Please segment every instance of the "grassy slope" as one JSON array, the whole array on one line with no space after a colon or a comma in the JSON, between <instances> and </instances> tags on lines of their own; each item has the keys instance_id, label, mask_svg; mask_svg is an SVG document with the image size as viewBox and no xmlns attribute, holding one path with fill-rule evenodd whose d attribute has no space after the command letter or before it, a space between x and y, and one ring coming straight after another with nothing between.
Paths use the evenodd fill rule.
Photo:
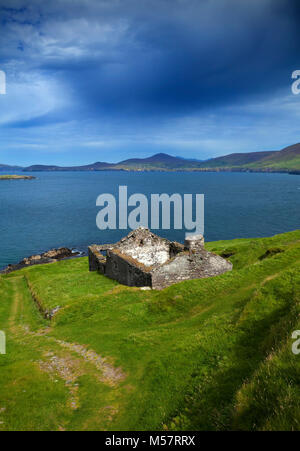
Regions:
<instances>
[{"instance_id":1,"label":"grassy slope","mask_svg":"<svg viewBox=\"0 0 300 451\"><path fill-rule=\"evenodd\" d=\"M213 159L202 163L202 167L213 168L218 168L222 169L227 168L247 168L255 170L268 170L266 169L275 170L300 170L300 144L296 144L277 152L262 152L239 154L233 154Z\"/></svg>"},{"instance_id":2,"label":"grassy slope","mask_svg":"<svg viewBox=\"0 0 300 451\"><path fill-rule=\"evenodd\" d=\"M300 357L291 353L291 332L300 328L299 314L300 288L300 230L271 238L227 241L206 244L208 249L229 256L234 265L234 271L212 279L187 281L159 292L146 292L122 286L97 274L88 272L86 258L31 268L0 278L0 328L8 333L8 354L0 357L0 429L111 429L213 429L300 429ZM110 368L121 368L124 376L113 383L109 379L101 379L101 372L92 365L95 355L89 360L76 352L73 343L84 345L102 357ZM50 324L42 319L32 300L32 294L45 310L62 307ZM50 367L53 354L66 369L66 376L59 365Z\"/></svg>"},{"instance_id":3,"label":"grassy slope","mask_svg":"<svg viewBox=\"0 0 300 451\"><path fill-rule=\"evenodd\" d=\"M255 165L261 160L269 157L275 153L271 151L267 151L265 152L239 153L236 153L220 157L214 158L210 160L204 162L199 166L206 168L213 168L234 167L243 167L251 164Z\"/></svg>"},{"instance_id":4,"label":"grassy slope","mask_svg":"<svg viewBox=\"0 0 300 451\"><path fill-rule=\"evenodd\" d=\"M283 169L292 170L300 170L300 156L296 156L298 157L282 159L280 161L276 160L272 160L259 164L259 168Z\"/></svg>"},{"instance_id":5,"label":"grassy slope","mask_svg":"<svg viewBox=\"0 0 300 451\"><path fill-rule=\"evenodd\" d=\"M276 169L280 168L287 169L295 169L300 170L300 144L296 144L286 148L279 152L259 162L258 166L262 168L272 168Z\"/></svg>"}]
</instances>

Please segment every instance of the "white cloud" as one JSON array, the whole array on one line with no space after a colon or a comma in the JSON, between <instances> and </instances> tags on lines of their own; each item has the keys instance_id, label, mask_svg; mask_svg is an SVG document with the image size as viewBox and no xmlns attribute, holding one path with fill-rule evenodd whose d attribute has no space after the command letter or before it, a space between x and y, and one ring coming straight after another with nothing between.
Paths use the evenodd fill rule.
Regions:
<instances>
[{"instance_id":1,"label":"white cloud","mask_svg":"<svg viewBox=\"0 0 300 451\"><path fill-rule=\"evenodd\" d=\"M57 80L52 80L38 73L19 73L17 78L13 79L7 78L7 92L6 96L2 96L0 102L1 107L0 120L0 125L6 125L13 122L29 121L35 118L40 117L67 107L70 100L66 88L60 84Z\"/></svg>"}]
</instances>

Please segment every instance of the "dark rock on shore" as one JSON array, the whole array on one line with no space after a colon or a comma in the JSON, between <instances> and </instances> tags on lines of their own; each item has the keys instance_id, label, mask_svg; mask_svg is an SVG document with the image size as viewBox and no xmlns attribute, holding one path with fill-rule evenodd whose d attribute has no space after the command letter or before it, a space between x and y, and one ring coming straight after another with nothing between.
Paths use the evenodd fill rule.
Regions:
<instances>
[{"instance_id":1,"label":"dark rock on shore","mask_svg":"<svg viewBox=\"0 0 300 451\"><path fill-rule=\"evenodd\" d=\"M25 258L17 264L12 265L8 265L1 273L3 274L7 274L14 271L20 270L29 266L41 264L53 263L61 260L78 256L81 252L75 252L68 248L59 248L57 249L53 249L44 253L36 255L33 255L29 257Z\"/></svg>"}]
</instances>

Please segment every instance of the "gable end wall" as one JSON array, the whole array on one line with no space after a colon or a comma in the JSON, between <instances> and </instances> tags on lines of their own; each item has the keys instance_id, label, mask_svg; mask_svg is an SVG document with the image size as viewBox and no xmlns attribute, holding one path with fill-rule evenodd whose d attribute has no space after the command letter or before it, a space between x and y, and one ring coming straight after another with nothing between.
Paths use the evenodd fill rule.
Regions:
<instances>
[{"instance_id":1,"label":"gable end wall","mask_svg":"<svg viewBox=\"0 0 300 451\"><path fill-rule=\"evenodd\" d=\"M129 286L143 287L146 286L152 287L152 277L150 272L146 272L136 266L128 260L120 255L114 252L108 251L108 255L106 267L106 275L122 284Z\"/></svg>"}]
</instances>

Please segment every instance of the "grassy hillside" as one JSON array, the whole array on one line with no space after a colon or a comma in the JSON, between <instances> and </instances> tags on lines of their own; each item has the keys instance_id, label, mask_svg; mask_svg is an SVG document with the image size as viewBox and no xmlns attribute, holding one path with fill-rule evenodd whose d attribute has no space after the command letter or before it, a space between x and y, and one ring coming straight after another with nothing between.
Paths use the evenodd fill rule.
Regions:
<instances>
[{"instance_id":1,"label":"grassy hillside","mask_svg":"<svg viewBox=\"0 0 300 451\"><path fill-rule=\"evenodd\" d=\"M200 167L207 168L216 168L231 167L235 167L246 166L250 164L256 164L260 161L265 159L277 153L272 151L268 151L264 152L240 153L235 153L228 155L211 159L202 163Z\"/></svg>"},{"instance_id":2,"label":"grassy hillside","mask_svg":"<svg viewBox=\"0 0 300 451\"><path fill-rule=\"evenodd\" d=\"M202 163L200 167L211 169L244 169L268 171L293 171L295 170L300 172L300 144L295 144L280 151L243 153L231 154L226 156L215 158Z\"/></svg>"},{"instance_id":3,"label":"grassy hillside","mask_svg":"<svg viewBox=\"0 0 300 451\"><path fill-rule=\"evenodd\" d=\"M87 259L83 258L25 269L0 278L0 329L7 333L7 355L0 355L0 430L162 430L225 430L229 429L256 430L300 430L300 357L291 352L291 332L300 328L300 230L271 238L224 241L206 244L207 248L230 259L234 266L234 271L215 278L183 282L159 292L126 287L95 273L89 273ZM40 312L52 312L60 307L51 321L45 320Z\"/></svg>"},{"instance_id":4,"label":"grassy hillside","mask_svg":"<svg viewBox=\"0 0 300 451\"><path fill-rule=\"evenodd\" d=\"M300 144L295 144L297 145L290 146L286 148L279 152L277 152L270 156L264 159L259 162L258 166L262 168L271 168L278 169L276 168L289 169L295 169L300 170Z\"/></svg>"}]
</instances>

